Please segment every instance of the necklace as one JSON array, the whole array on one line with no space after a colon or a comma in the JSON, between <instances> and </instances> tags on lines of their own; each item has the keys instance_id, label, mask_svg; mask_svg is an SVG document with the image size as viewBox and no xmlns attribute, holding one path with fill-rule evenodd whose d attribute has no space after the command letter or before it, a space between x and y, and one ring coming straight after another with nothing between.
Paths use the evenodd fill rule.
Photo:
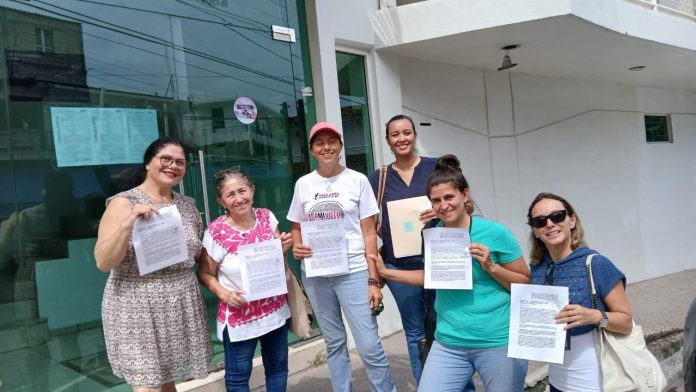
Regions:
<instances>
[{"instance_id":1,"label":"necklace","mask_svg":"<svg viewBox=\"0 0 696 392\"><path fill-rule=\"evenodd\" d=\"M255 225L256 223L256 218L252 208L251 217L251 224L250 224L246 227L240 225L232 219L231 214L230 216L229 211L226 213L225 220L230 226L236 230L241 232L244 231L248 231L252 229Z\"/></svg>"},{"instance_id":2,"label":"necklace","mask_svg":"<svg viewBox=\"0 0 696 392\"><path fill-rule=\"evenodd\" d=\"M317 169L317 173L322 180L323 180L326 185L325 186L325 192L328 192L327 193L332 191L332 185L337 181L338 177L343 171L343 167L340 167L340 170L336 173L330 176L325 176L320 173Z\"/></svg>"},{"instance_id":3,"label":"necklace","mask_svg":"<svg viewBox=\"0 0 696 392\"><path fill-rule=\"evenodd\" d=\"M399 172L409 172L413 170L420 162L421 161L420 156L416 156L416 158L412 161L414 162L410 164L408 168L401 168L395 161L392 166L395 170Z\"/></svg>"}]
</instances>

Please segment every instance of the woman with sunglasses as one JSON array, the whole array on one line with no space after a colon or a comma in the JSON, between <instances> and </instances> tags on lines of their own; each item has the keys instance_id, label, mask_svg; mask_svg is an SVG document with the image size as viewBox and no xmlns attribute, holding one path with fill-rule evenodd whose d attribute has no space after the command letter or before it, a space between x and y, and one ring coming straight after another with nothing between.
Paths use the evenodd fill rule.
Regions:
<instances>
[{"instance_id":1,"label":"woman with sunglasses","mask_svg":"<svg viewBox=\"0 0 696 392\"><path fill-rule=\"evenodd\" d=\"M194 200L174 192L172 188L182 180L186 172L187 162L183 144L176 138L162 137L148 146L144 154L142 179L136 187L107 199L107 206L100 223L94 254L98 269L111 272L104 290L102 309L103 328L108 356L114 375L125 380L136 391L175 391L174 381L207 377L207 364L212 357L205 306L192 268L200 254L202 223ZM188 255L185 261L140 276L132 239L133 226L137 220L148 220L159 213L159 209L175 205L181 216Z\"/></svg>"},{"instance_id":2,"label":"woman with sunglasses","mask_svg":"<svg viewBox=\"0 0 696 392\"><path fill-rule=\"evenodd\" d=\"M387 202L415 197L424 196L428 176L434 171L437 159L419 156L416 150L417 132L413 120L408 116L399 114L393 117L386 123L386 140L396 160L386 167L381 210L382 214L380 233L383 243L380 252L387 268L406 270L422 269L423 265L421 255L395 258L393 247ZM387 284L397 304L405 333L411 368L417 384L420 380L422 368L419 356L418 342L425 337L424 323L425 315L424 288L387 280ZM376 198L380 187L380 168L368 177ZM436 216L431 208L421 212L420 220L428 222ZM434 292L429 298L434 300Z\"/></svg>"},{"instance_id":3,"label":"woman with sunglasses","mask_svg":"<svg viewBox=\"0 0 696 392\"><path fill-rule=\"evenodd\" d=\"M625 276L609 259L588 248L584 238L584 232L579 216L567 200L552 193L539 193L531 203L527 216L530 229L532 283L569 287L570 303L562 309L556 317L558 323L566 324L568 341L563 364L549 364L549 380L551 391L576 392L602 391L602 376L592 332L597 327L621 334L629 334L632 329L632 319L631 308L625 293ZM590 289L586 266L586 260L589 255L594 255L592 259L592 271L598 297L598 309L593 309Z\"/></svg>"},{"instance_id":4,"label":"woman with sunglasses","mask_svg":"<svg viewBox=\"0 0 696 392\"><path fill-rule=\"evenodd\" d=\"M270 392L282 392L286 390L288 370L287 320L290 316L286 294L250 301L246 301L242 287L241 261L238 255L238 247L277 238L281 240L283 253L286 254L292 243L291 234L279 232L277 219L270 210L263 208L252 208L255 186L240 169L228 169L217 173L215 179L218 203L226 210L225 214L212 221L205 230L199 276L201 283L219 298L217 316L217 337L223 344L225 355L225 383L227 391L249 391L249 381L253 366L252 361L259 341L261 345L261 354L265 372L266 390Z\"/></svg>"},{"instance_id":5,"label":"woman with sunglasses","mask_svg":"<svg viewBox=\"0 0 696 392\"><path fill-rule=\"evenodd\" d=\"M436 169L427 179L427 195L439 220L433 227L461 228L469 231L471 243L469 251L473 258L472 267L473 290L436 290L435 308L437 315L435 338L427 359L419 385L418 391L459 391L473 392L472 375L478 372L488 392L518 392L524 390L524 381L527 369L527 361L507 357L507 352L510 306L510 284L529 282L529 270L523 258L519 244L509 230L500 224L468 213L469 186L460 168L459 160L454 155L445 155L438 160ZM380 275L386 279L423 287L424 270L407 271L385 268L380 256L370 255L370 259L375 260Z\"/></svg>"},{"instance_id":6,"label":"woman with sunglasses","mask_svg":"<svg viewBox=\"0 0 696 392\"><path fill-rule=\"evenodd\" d=\"M339 156L343 146L341 131L330 123L321 122L312 127L309 135L310 151L319 164L316 170L302 177L296 182L292 201L286 218L292 222L293 254L298 261L312 256L312 248L303 242L300 222L333 219L344 226L348 253L349 273L330 276L307 277L303 264L302 280L325 340L332 387L334 392L351 392L351 368L347 346L347 338L342 313L346 316L359 354L363 362L372 391L387 392L395 390L391 372L379 337L376 318L382 298L375 266L366 260L366 253L375 254L377 247L374 219L379 210L367 178L362 174L340 165Z\"/></svg>"}]
</instances>

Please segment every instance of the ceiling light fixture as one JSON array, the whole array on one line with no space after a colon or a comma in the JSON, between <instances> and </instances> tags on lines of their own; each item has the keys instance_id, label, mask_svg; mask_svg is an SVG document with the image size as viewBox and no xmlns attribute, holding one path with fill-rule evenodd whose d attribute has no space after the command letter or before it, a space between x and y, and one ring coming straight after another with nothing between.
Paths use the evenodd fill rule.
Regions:
<instances>
[{"instance_id":1,"label":"ceiling light fixture","mask_svg":"<svg viewBox=\"0 0 696 392\"><path fill-rule=\"evenodd\" d=\"M513 67L517 66L517 63L512 63L511 59L509 55L509 51L520 47L520 45L518 44L514 44L510 45L507 45L500 49L505 50L505 55L504 55L502 64L500 68L498 68L498 71L501 71L513 68Z\"/></svg>"}]
</instances>

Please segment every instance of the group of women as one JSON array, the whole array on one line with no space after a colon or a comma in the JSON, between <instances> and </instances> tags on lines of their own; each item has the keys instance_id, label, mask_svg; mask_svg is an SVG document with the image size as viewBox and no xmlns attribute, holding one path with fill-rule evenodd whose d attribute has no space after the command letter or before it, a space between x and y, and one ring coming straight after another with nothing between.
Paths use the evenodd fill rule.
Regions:
<instances>
[{"instance_id":1,"label":"group of women","mask_svg":"<svg viewBox=\"0 0 696 392\"><path fill-rule=\"evenodd\" d=\"M255 185L240 169L222 170L215 178L218 202L227 211L204 229L193 200L171 190L185 175L187 161L183 145L175 138L160 138L149 146L144 157L145 180L139 185L110 198L100 225L95 255L99 269L111 272L104 292L103 321L107 350L114 374L125 379L136 391L174 391L174 381L205 377L211 351L204 306L192 267L197 261L199 281L218 297L217 334L225 350L225 382L228 391L248 391L253 355L260 341L268 391L285 391L288 371L287 320L290 316L286 295L246 302L237 252L238 246L274 239L281 240L283 252L291 251L298 261L313 256L311 246L302 243L302 222L338 217L343 221L348 253L348 273L308 278L303 270L302 281L324 337L333 391L351 391L351 371L343 316L347 321L373 391L396 391L394 381L378 334L377 319L382 299L380 277L385 278L397 303L405 331L412 370L420 391L474 391L472 376L478 372L487 391L523 391L527 365L524 360L507 357L510 297L512 283L548 284L569 287L570 302L555 318L568 329L571 343L563 364L550 366L551 391L601 391L601 373L590 332L597 326L619 333L629 333L632 327L631 310L624 291L625 276L601 254L593 258L593 274L599 295L598 309L593 309L587 283L586 256L597 253L586 246L578 214L564 198L548 193L539 194L530 205L527 217L531 230L531 272L513 235L503 225L472 214L470 189L457 158L449 154L438 159L420 157L416 150L417 131L411 118L398 114L387 123L386 139L396 159L382 171L387 179L380 181L379 170L369 178L340 164L343 133L331 123L319 122L309 133L310 150L318 163L317 169L297 180L287 218L291 223L290 234L279 231L277 219L269 209L253 207ZM433 206L421 213L420 220L432 222L428 226L468 229L471 240L470 253L473 258L473 290L436 290L434 307L437 317L435 340L423 369L419 360L418 343L424 336L424 279L422 256L395 258L386 204L390 201L426 195ZM165 206L176 205L182 217L189 260L145 275L139 275L131 234L137 219L147 220ZM375 227L375 218L381 211L382 217L379 234ZM382 206L375 200L383 186ZM378 234L384 244L378 252Z\"/></svg>"}]
</instances>

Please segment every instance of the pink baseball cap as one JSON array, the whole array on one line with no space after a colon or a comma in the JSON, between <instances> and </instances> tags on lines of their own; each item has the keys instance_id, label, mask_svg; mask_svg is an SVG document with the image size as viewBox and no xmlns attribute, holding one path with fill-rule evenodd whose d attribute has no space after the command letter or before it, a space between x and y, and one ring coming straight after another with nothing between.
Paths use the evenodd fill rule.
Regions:
<instances>
[{"instance_id":1,"label":"pink baseball cap","mask_svg":"<svg viewBox=\"0 0 696 392\"><path fill-rule=\"evenodd\" d=\"M319 122L313 126L310 131L309 138L310 144L313 139L319 132L326 131L330 132L335 135L342 140L342 131L340 130L334 125L328 122Z\"/></svg>"}]
</instances>

